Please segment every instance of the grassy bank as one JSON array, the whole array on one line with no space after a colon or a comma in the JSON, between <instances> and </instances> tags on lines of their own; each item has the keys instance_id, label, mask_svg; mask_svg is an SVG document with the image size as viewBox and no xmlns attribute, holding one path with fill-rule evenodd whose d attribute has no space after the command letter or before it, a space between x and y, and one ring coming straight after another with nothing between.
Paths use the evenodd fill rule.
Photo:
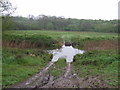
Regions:
<instances>
[{"instance_id":1,"label":"grassy bank","mask_svg":"<svg viewBox=\"0 0 120 90\"><path fill-rule=\"evenodd\" d=\"M23 49L7 48L3 48L3 56L2 61L3 67L3 71L2 73L3 77L2 82L3 80L3 86L6 86L14 84L18 82L20 82L31 76L37 72L48 63L51 59L49 58L52 56L46 53L41 50L36 50L32 49L31 51L31 49L27 50L29 49L24 49L23 51Z\"/></svg>"},{"instance_id":2,"label":"grassy bank","mask_svg":"<svg viewBox=\"0 0 120 90\"><path fill-rule=\"evenodd\" d=\"M106 40L116 40L118 38L117 34L113 33L103 33L87 32L68 32L62 31L64 32L60 31L57 32L53 31L37 31L31 30L33 31L11 31L3 32L3 44L6 46L16 47L25 48L42 48L47 49L60 47L63 42L63 41L72 42L73 42L75 47L80 48L78 47L82 47L82 45L83 45L85 41L91 41L95 40L93 41Z\"/></svg>"},{"instance_id":3,"label":"grassy bank","mask_svg":"<svg viewBox=\"0 0 120 90\"><path fill-rule=\"evenodd\" d=\"M118 52L114 50L92 50L94 51L89 51L84 54L80 55L76 55L74 59L74 62L73 63L75 71L77 72L80 77L83 77L87 79L91 77L95 77L105 82L106 84L115 87L113 86L118 86L118 61L119 63L118 58Z\"/></svg>"},{"instance_id":4,"label":"grassy bank","mask_svg":"<svg viewBox=\"0 0 120 90\"><path fill-rule=\"evenodd\" d=\"M118 77L117 79L118 73L118 54L116 50L117 48L117 41L118 37L116 33L105 33L85 32L67 32L57 31L59 32L51 31L37 31L31 30L33 31L9 31L3 32L3 61L2 59L3 66L3 86L7 86L12 85L18 82L22 81L31 76L37 72L48 63L51 59L51 55L50 55L43 51L46 49L50 50L51 49L58 48L62 47L63 41L72 42L74 43L74 47L77 48L82 49L86 51L86 53L81 55L76 55L73 63L74 69L78 74L81 77L88 78L94 76L92 77L97 77L104 81L108 85L116 87L118 82ZM51 75L56 77L60 76L63 72L64 67L66 66L64 58L55 63L55 65L49 69Z\"/></svg>"}]
</instances>

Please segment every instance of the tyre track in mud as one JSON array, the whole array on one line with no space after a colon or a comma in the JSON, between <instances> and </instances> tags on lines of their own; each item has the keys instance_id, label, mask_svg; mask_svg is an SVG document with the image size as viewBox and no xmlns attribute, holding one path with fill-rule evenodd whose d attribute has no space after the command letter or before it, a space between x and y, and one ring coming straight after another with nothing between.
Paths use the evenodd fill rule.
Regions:
<instances>
[{"instance_id":1,"label":"tyre track in mud","mask_svg":"<svg viewBox=\"0 0 120 90\"><path fill-rule=\"evenodd\" d=\"M104 87L108 87L110 86L106 86L103 81L102 81L97 77L88 77L88 79L79 77L78 76L74 71L72 68L72 67L71 63L67 63L67 66L65 72L62 76L59 77L54 79L54 77L52 76L47 72L49 68L53 65L55 64L51 62L49 62L48 65L41 70L39 71L41 72L39 72L28 79L20 83L13 86L11 87L14 88L31 88L35 89L40 88L93 88Z\"/></svg>"},{"instance_id":2,"label":"tyre track in mud","mask_svg":"<svg viewBox=\"0 0 120 90\"><path fill-rule=\"evenodd\" d=\"M49 62L47 66L43 68L41 69L43 70L41 70L36 74L24 81L15 85L11 86L13 88L35 88L37 84L38 81L39 83L39 79L41 82L41 80L44 76L44 74L50 67L51 66L55 63Z\"/></svg>"},{"instance_id":3,"label":"tyre track in mud","mask_svg":"<svg viewBox=\"0 0 120 90\"><path fill-rule=\"evenodd\" d=\"M69 63L67 63L66 73L65 71L64 75L53 81L48 83L45 85L41 87L37 87L40 88L75 88L79 87L79 80L76 74L74 72L74 75L71 71L71 64Z\"/></svg>"},{"instance_id":4,"label":"tyre track in mud","mask_svg":"<svg viewBox=\"0 0 120 90\"><path fill-rule=\"evenodd\" d=\"M74 87L78 87L79 81L76 76L76 74L71 74L71 64L69 63L67 63L66 71L65 71L64 75L63 75L60 77L54 80L52 75L51 77L48 72L47 74L48 69L54 64L53 62L49 62L49 64L39 72L28 79L20 83L13 86L11 87L14 88L56 88L54 87L58 88L65 87L71 87L69 86Z\"/></svg>"}]
</instances>

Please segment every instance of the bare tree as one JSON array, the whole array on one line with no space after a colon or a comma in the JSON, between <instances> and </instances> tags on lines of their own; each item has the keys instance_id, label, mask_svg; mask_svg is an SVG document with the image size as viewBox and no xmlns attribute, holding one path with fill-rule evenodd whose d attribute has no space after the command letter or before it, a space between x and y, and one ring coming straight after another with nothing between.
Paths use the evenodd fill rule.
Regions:
<instances>
[{"instance_id":1,"label":"bare tree","mask_svg":"<svg viewBox=\"0 0 120 90\"><path fill-rule=\"evenodd\" d=\"M7 0L0 0L0 16L10 16L16 9L17 8L13 7L11 2Z\"/></svg>"}]
</instances>

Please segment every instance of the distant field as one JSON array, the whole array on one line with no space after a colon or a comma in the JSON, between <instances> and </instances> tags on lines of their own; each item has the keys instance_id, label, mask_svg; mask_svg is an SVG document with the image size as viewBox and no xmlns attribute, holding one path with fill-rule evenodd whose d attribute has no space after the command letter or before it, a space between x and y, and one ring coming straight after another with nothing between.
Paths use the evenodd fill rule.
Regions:
<instances>
[{"instance_id":1,"label":"distant field","mask_svg":"<svg viewBox=\"0 0 120 90\"><path fill-rule=\"evenodd\" d=\"M75 32L55 31L40 31L33 30L29 31L7 31L3 32L3 81L3 85L6 86L12 85L25 79L29 77L35 73L41 68L45 66L51 59L51 55L50 55L43 51L46 49L48 50L61 47L64 41L69 42L73 42L74 47L77 48L82 49L86 51L86 53L82 55L76 55L72 64L74 67L74 71L81 77L88 78L92 77L96 77L101 80L110 87L116 87L118 84L118 56L117 50L118 46L118 34L116 33L106 33L86 32ZM55 76L59 76L59 74L63 71L55 70L50 72ZM60 63L65 63L62 61L56 64L59 66L63 64ZM33 67L31 69L30 65L31 66ZM65 66L65 64L62 65ZM97 85L99 84L98 82Z\"/></svg>"},{"instance_id":2,"label":"distant field","mask_svg":"<svg viewBox=\"0 0 120 90\"><path fill-rule=\"evenodd\" d=\"M119 36L118 35L117 33L104 33L90 32L76 32L78 31L74 32L72 32L68 31L70 32L64 31L45 31L37 30L39 31L35 30L33 30L29 31L31 30L27 30L25 31L26 30L22 31L23 30L19 31L8 31L3 34L15 35L20 36L21 36L25 37L23 36L30 37L42 35L49 36L56 39L60 38L61 39L71 38L74 37L82 39L88 39L86 38L95 39L115 39Z\"/></svg>"},{"instance_id":3,"label":"distant field","mask_svg":"<svg viewBox=\"0 0 120 90\"><path fill-rule=\"evenodd\" d=\"M10 45L11 42L11 45L15 44L14 47L16 44L14 43L18 43L17 44L17 46L24 47L25 45L25 43L28 48L31 47L38 48L40 47L45 48L43 47L48 48L58 48L56 47L61 46L61 43L65 42L63 41L69 42L73 42L75 46L75 47L80 48L78 47L83 45L81 44L85 41L98 40L96 41L103 40L116 40L118 39L118 35L115 33L104 33L88 32L73 32L57 31L37 31L31 30L33 31L11 31L3 32L3 42L4 40L3 44L11 46ZM24 46L20 46L20 44L24 44ZM79 45L80 44L82 45Z\"/></svg>"}]
</instances>

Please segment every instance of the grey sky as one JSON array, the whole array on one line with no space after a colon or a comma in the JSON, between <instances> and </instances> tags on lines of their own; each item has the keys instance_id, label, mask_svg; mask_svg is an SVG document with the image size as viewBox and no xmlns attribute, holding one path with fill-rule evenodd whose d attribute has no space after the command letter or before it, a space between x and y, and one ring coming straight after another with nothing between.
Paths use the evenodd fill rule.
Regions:
<instances>
[{"instance_id":1,"label":"grey sky","mask_svg":"<svg viewBox=\"0 0 120 90\"><path fill-rule=\"evenodd\" d=\"M13 6L17 6L17 9L14 15L27 16L30 14L34 15L35 16L39 16L37 15L43 14L53 16L63 16L67 18L71 18L86 19L102 19L106 20L117 19L118 17L118 1L120 0L9 0L12 2Z\"/></svg>"}]
</instances>

